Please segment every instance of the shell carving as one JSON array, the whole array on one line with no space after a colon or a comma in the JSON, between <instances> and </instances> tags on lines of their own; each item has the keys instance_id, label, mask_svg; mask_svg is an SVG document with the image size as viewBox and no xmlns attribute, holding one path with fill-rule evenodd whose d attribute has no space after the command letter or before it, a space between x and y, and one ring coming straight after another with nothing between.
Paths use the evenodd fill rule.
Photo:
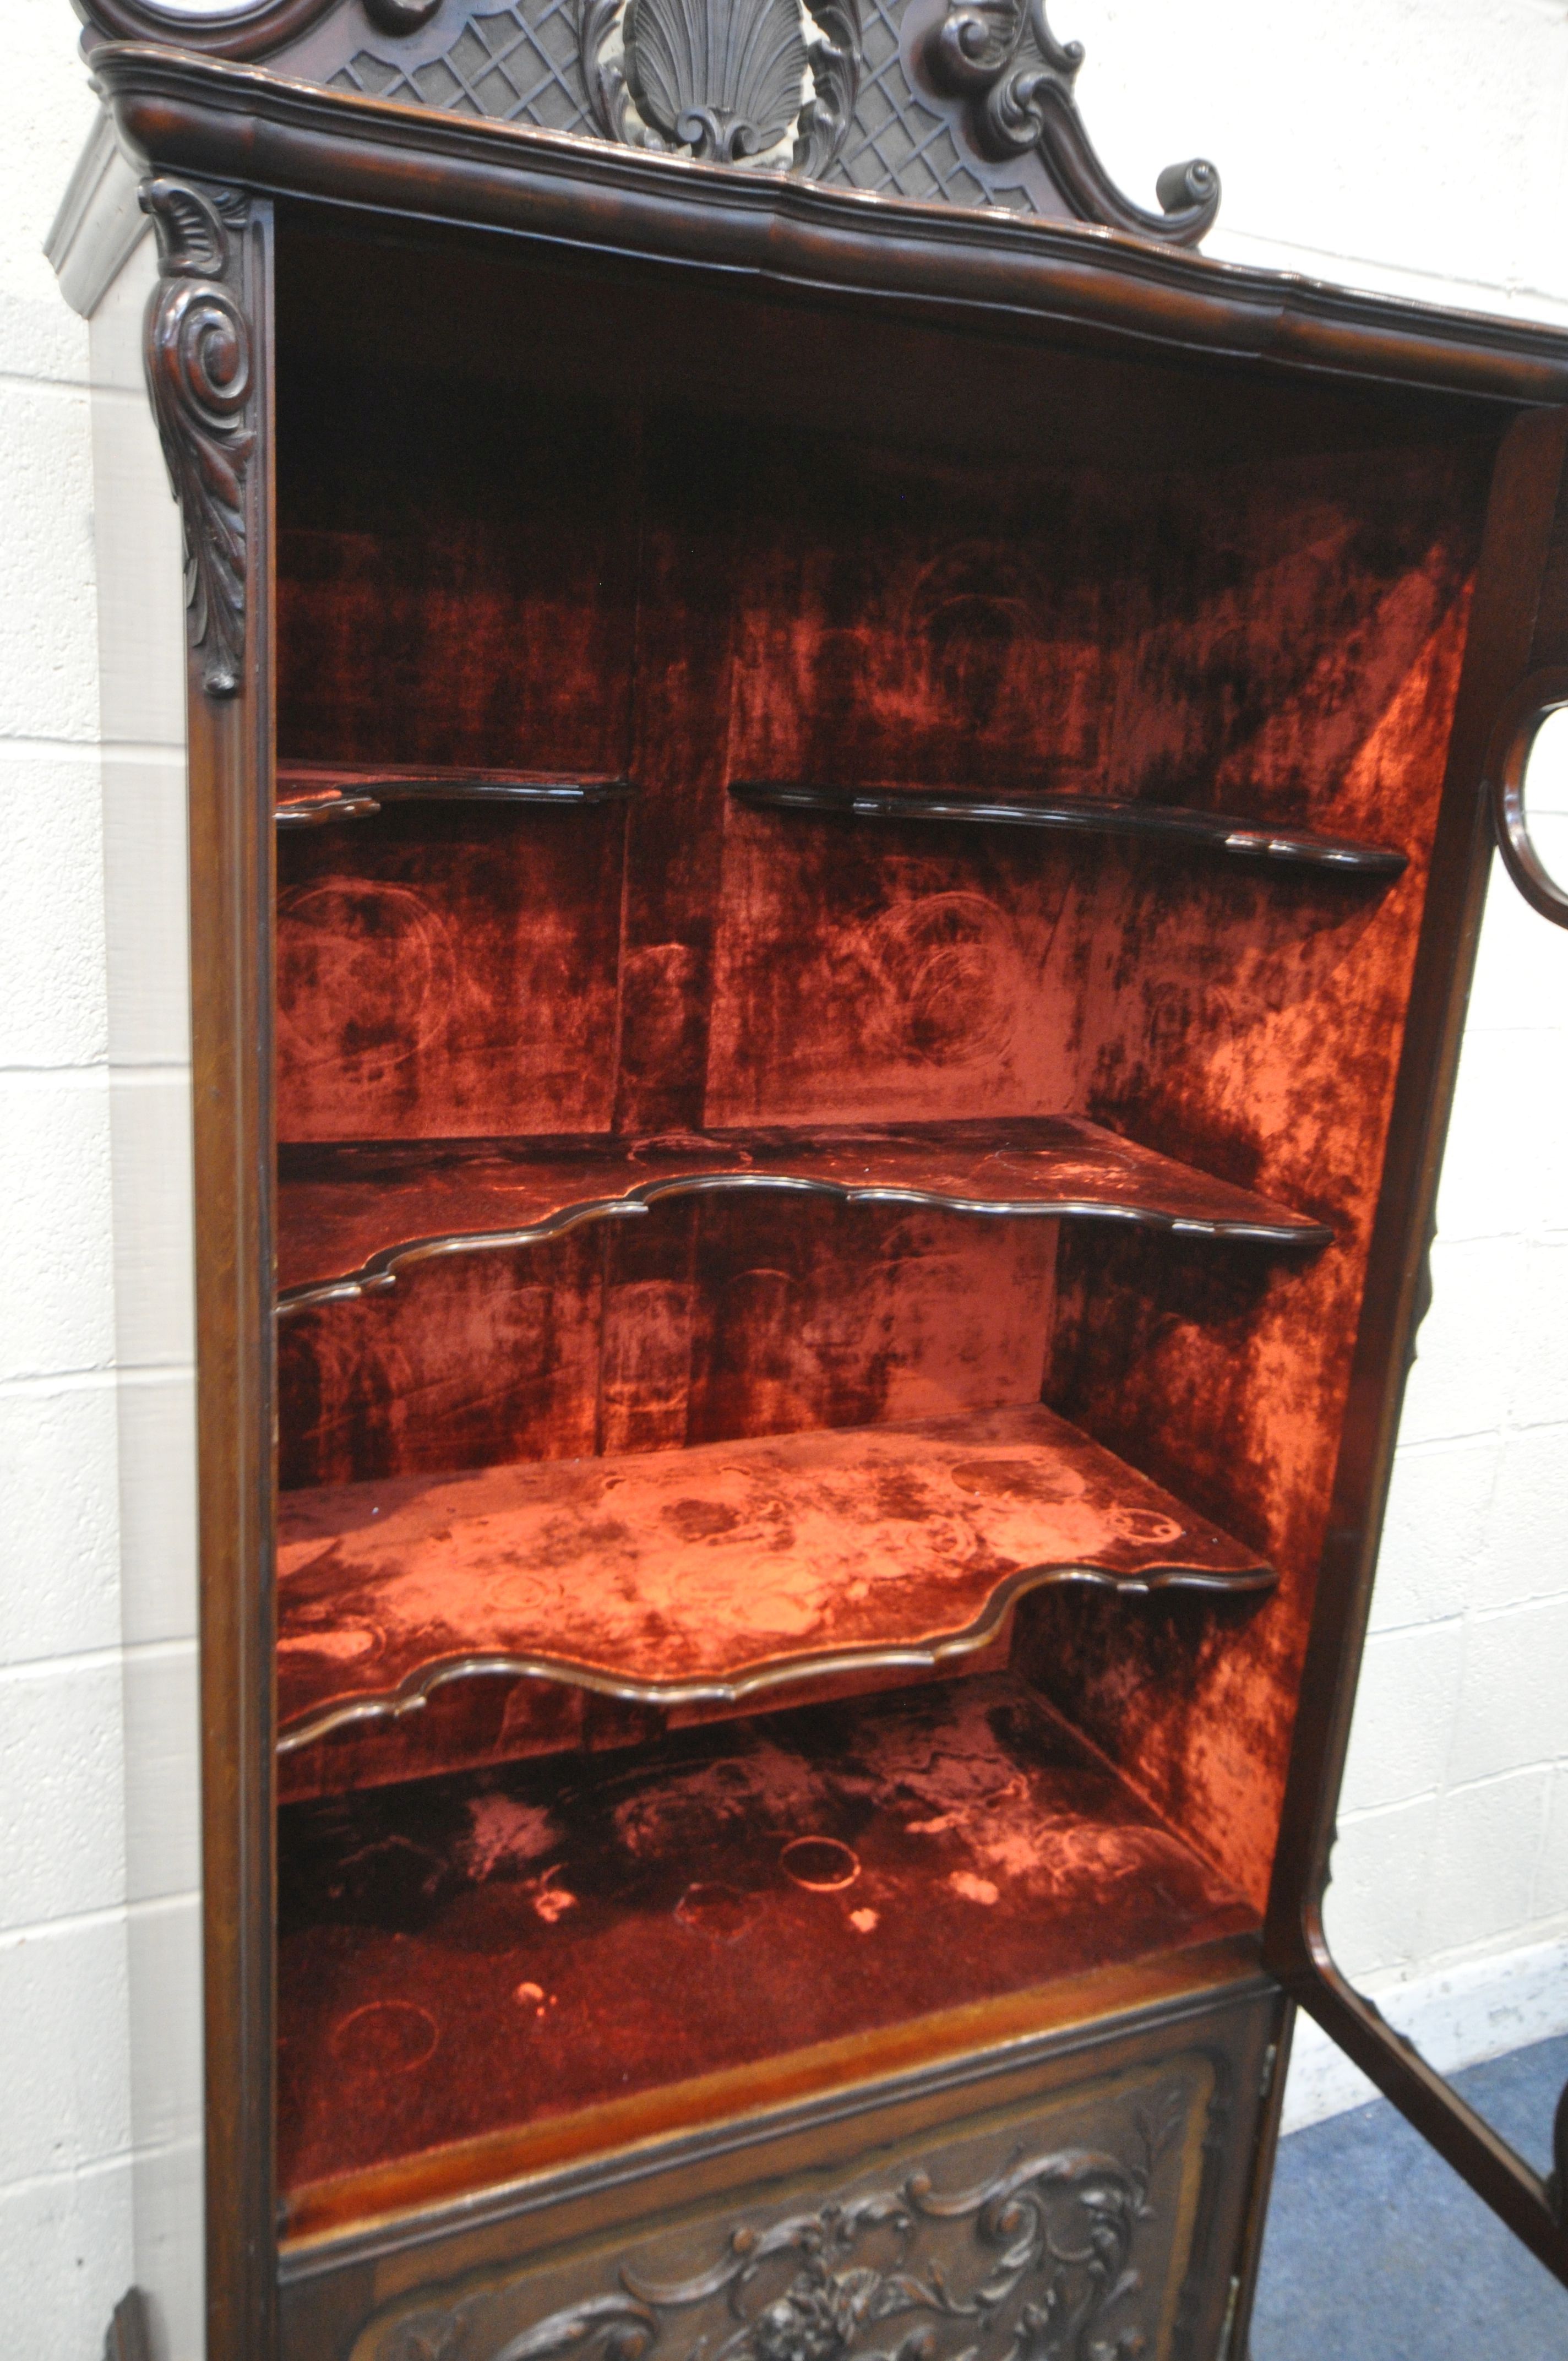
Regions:
<instances>
[{"instance_id":1,"label":"shell carving","mask_svg":"<svg viewBox=\"0 0 1568 2361\"><path fill-rule=\"evenodd\" d=\"M623 22L627 82L641 115L669 141L707 159L729 162L768 153L791 131L801 113L807 58L799 0L629 0Z\"/></svg>"}]
</instances>

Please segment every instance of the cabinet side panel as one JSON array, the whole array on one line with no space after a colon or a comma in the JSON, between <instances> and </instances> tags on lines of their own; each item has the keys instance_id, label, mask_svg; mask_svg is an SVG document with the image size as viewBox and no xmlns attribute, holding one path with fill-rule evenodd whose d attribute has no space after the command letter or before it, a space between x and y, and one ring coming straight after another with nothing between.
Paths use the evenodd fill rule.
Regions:
<instances>
[{"instance_id":1,"label":"cabinet side panel","mask_svg":"<svg viewBox=\"0 0 1568 2361\"><path fill-rule=\"evenodd\" d=\"M1466 633L1493 445L1485 440L1242 468L1172 484L1141 658L1120 716L1130 775L1146 792L1167 793L1183 777L1224 810L1248 778L1304 825L1404 851L1409 865L1393 885L1204 869L1179 856L1155 868L1130 862L1093 953L1085 1032L1086 1112L1145 1141L1310 1213L1334 1232L1333 1244L1306 1264L1075 1236L1065 1247L1053 1404L1269 1556L1282 1581L1266 1606L1171 1599L1127 1608L1065 1594L1034 1609L1035 1660L1052 1692L1156 1802L1261 1904L1266 1891L1305 1641L1325 1532Z\"/></svg>"}]
</instances>

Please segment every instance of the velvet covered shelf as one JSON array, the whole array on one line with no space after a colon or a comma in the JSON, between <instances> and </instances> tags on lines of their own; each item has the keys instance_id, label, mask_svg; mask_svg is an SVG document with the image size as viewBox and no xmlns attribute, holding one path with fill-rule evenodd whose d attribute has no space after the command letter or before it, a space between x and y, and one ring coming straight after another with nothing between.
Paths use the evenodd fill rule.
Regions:
<instances>
[{"instance_id":1,"label":"velvet covered shelf","mask_svg":"<svg viewBox=\"0 0 1568 2361\"><path fill-rule=\"evenodd\" d=\"M487 801L572 808L624 799L632 794L630 782L620 776L455 767L408 766L343 767L279 764L275 821L288 829L371 818L387 805L402 802Z\"/></svg>"},{"instance_id":2,"label":"velvet covered shelf","mask_svg":"<svg viewBox=\"0 0 1568 2361\"><path fill-rule=\"evenodd\" d=\"M936 787L875 786L853 788L781 781L738 781L729 793L749 807L894 822L944 822L972 826L1035 829L1058 833L1117 835L1191 845L1253 861L1310 866L1361 875L1397 877L1408 864L1403 851L1202 809L1084 794L1002 793L959 785Z\"/></svg>"},{"instance_id":3,"label":"velvet covered shelf","mask_svg":"<svg viewBox=\"0 0 1568 2361\"><path fill-rule=\"evenodd\" d=\"M296 2235L376 2210L378 2171L418 2154L433 2197L525 2170L563 2114L792 2052L1158 1953L1251 1933L1257 1917L1233 1885L1167 1826L1017 1680L998 1675L679 1733L653 1746L576 1759L565 1782L554 1765L527 1764L288 1807L280 1919L280 2169Z\"/></svg>"},{"instance_id":4,"label":"velvet covered shelf","mask_svg":"<svg viewBox=\"0 0 1568 2361\"><path fill-rule=\"evenodd\" d=\"M506 1674L554 1679L648 1705L729 1702L801 1677L887 1667L929 1667L978 1651L1001 1632L1018 1597L1043 1583L1078 1579L1135 1591L1177 1586L1249 1591L1274 1582L1268 1565L1047 1410L1030 1405L894 1427L812 1431L663 1452L506 1465L444 1477L409 1477L286 1494L280 1499L278 1567L280 1745L289 1752L347 1724L397 1716L449 1681Z\"/></svg>"},{"instance_id":5,"label":"velvet covered shelf","mask_svg":"<svg viewBox=\"0 0 1568 2361\"><path fill-rule=\"evenodd\" d=\"M589 1220L640 1215L662 1198L718 1191L815 1192L846 1201L946 1208L963 1214L1098 1217L1194 1234L1307 1248L1328 1244L1332 1232L1310 1218L1072 1115L1025 1119L810 1130L757 1130L637 1140L612 1137L295 1145L280 1148L279 1276L282 1309L393 1283L400 1268L453 1252L527 1246Z\"/></svg>"}]
</instances>

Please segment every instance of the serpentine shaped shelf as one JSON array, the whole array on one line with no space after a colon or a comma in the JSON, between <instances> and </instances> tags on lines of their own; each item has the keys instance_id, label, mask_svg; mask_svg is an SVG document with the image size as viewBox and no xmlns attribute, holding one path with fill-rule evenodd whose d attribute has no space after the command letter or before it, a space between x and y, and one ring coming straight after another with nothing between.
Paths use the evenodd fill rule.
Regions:
<instances>
[{"instance_id":1,"label":"serpentine shaped shelf","mask_svg":"<svg viewBox=\"0 0 1568 2361\"><path fill-rule=\"evenodd\" d=\"M666 1452L509 1465L466 1474L365 1482L280 1496L278 1558L280 1750L289 1752L343 1726L416 1710L444 1682L499 1674L555 1680L648 1705L736 1700L790 1680L878 1667L932 1667L973 1653L1000 1635L1018 1598L1040 1585L1074 1579L1136 1592L1173 1587L1255 1591L1276 1581L1270 1566L1050 1411L1033 1405L894 1427L816 1431Z\"/></svg>"},{"instance_id":2,"label":"serpentine shaped shelf","mask_svg":"<svg viewBox=\"0 0 1568 2361\"><path fill-rule=\"evenodd\" d=\"M605 1136L524 1140L295 1145L280 1148L279 1268L280 1313L388 1287L409 1267L454 1253L525 1246L588 1221L641 1216L663 1198L721 1191L818 1192L852 1203L904 1203L980 1216L1060 1216L1110 1219L1188 1234L1305 1248L1325 1246L1333 1234L1319 1223L1072 1115L1028 1119L814 1130L750 1130L630 1141Z\"/></svg>"},{"instance_id":3,"label":"serpentine shaped shelf","mask_svg":"<svg viewBox=\"0 0 1568 2361\"><path fill-rule=\"evenodd\" d=\"M1409 865L1404 852L1207 811L1085 795L995 794L964 787L853 789L781 782L736 782L730 787L731 796L751 807L898 822L926 821L1034 829L1058 832L1129 836L1197 846L1234 857L1366 875L1397 876Z\"/></svg>"},{"instance_id":4,"label":"serpentine shaped shelf","mask_svg":"<svg viewBox=\"0 0 1568 2361\"><path fill-rule=\"evenodd\" d=\"M587 776L499 770L475 770L388 766L356 769L293 765L278 768L275 819L280 828L291 829L367 818L399 802L487 801L572 808L625 799L633 794L632 783L621 776Z\"/></svg>"}]
</instances>

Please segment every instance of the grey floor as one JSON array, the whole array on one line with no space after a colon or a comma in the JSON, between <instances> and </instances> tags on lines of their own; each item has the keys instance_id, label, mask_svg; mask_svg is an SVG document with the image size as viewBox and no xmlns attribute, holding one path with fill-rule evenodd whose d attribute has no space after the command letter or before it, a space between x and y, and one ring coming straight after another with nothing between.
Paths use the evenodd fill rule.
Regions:
<instances>
[{"instance_id":1,"label":"grey floor","mask_svg":"<svg viewBox=\"0 0 1568 2361\"><path fill-rule=\"evenodd\" d=\"M1253 2326L1251 2361L1568 2361L1568 2295L1387 2103L1380 2102L1293 2135L1281 2144ZM1568 2074L1568 2037L1527 2048L1453 2078L1471 2104L1542 2172L1549 2167L1552 2121Z\"/></svg>"}]
</instances>

